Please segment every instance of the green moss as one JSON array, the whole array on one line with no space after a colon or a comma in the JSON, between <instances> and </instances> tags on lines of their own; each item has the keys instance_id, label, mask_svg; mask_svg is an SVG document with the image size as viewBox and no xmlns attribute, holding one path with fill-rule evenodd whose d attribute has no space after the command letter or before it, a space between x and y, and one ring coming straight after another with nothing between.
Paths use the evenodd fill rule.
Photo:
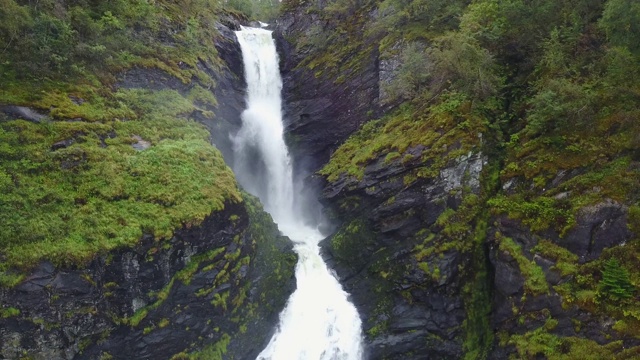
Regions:
<instances>
[{"instance_id":1,"label":"green moss","mask_svg":"<svg viewBox=\"0 0 640 360\"><path fill-rule=\"evenodd\" d=\"M113 358L113 356L111 354L104 352L100 354L99 360L112 360Z\"/></svg>"},{"instance_id":2,"label":"green moss","mask_svg":"<svg viewBox=\"0 0 640 360\"><path fill-rule=\"evenodd\" d=\"M150 311L155 310L160 307L169 296L169 295L172 290L176 280L180 281L185 284L189 284L193 275L197 272L203 262L208 262L215 261L225 250L224 246L201 254L193 256L190 262L186 264L184 268L174 274L168 284L158 291L149 293L149 297L155 300L153 303L137 310L132 317L122 319L123 322L133 327L137 326L146 318Z\"/></svg>"},{"instance_id":3,"label":"green moss","mask_svg":"<svg viewBox=\"0 0 640 360\"><path fill-rule=\"evenodd\" d=\"M50 322L42 318L32 318L30 319L29 319L33 324L38 325L44 327L46 331L50 331L53 329L59 329L62 325L58 322Z\"/></svg>"},{"instance_id":4,"label":"green moss","mask_svg":"<svg viewBox=\"0 0 640 360\"><path fill-rule=\"evenodd\" d=\"M0 207L5 209L0 216L5 225L0 230L0 247L7 258L2 267L30 267L39 260L48 259L57 264L85 262L97 253L135 244L143 233L152 233L157 239L170 237L175 228L196 225L212 212L222 210L226 201L241 201L233 175L224 162L219 152L208 144L208 133L198 124L174 118L179 112L165 96L183 99L175 92L137 92L128 92L129 100L149 105L157 94L157 104L166 103L169 107L141 110L136 121L96 123L76 122L52 122L37 124L21 121L3 122L0 126L0 155L0 185L4 190L0 200ZM152 147L143 151L136 151L131 146L136 136L149 141ZM53 151L52 144L65 139L73 139L70 146Z\"/></svg>"},{"instance_id":5,"label":"green moss","mask_svg":"<svg viewBox=\"0 0 640 360\"><path fill-rule=\"evenodd\" d=\"M381 321L372 327L368 330L367 331L367 335L372 338L374 338L383 334L387 331L388 326L388 322L386 321Z\"/></svg>"},{"instance_id":6,"label":"green moss","mask_svg":"<svg viewBox=\"0 0 640 360\"><path fill-rule=\"evenodd\" d=\"M289 295L288 284L292 279L297 258L290 249L288 239L280 237L277 227L256 198L246 193L242 193L243 203L249 217L249 226L246 231L235 236L233 240L238 246L235 250L209 260L220 260L215 262L216 266L200 264L200 271L219 270L210 287L200 289L195 295L202 296L210 294L222 285L228 283L232 285L231 289L214 293L210 304L227 314L230 321L226 329L227 334L221 332L219 327L213 327L213 345L208 345L200 350L193 350L202 347L201 342L192 344L187 351L174 355L173 359L216 359L227 358L226 349L232 341L241 344L255 342L256 327L266 316L275 316L283 307ZM240 269L246 266L249 273L260 274L255 282L241 282ZM239 218L245 214L235 215ZM163 325L161 320L157 326ZM247 250L253 255L248 256Z\"/></svg>"},{"instance_id":7,"label":"green moss","mask_svg":"<svg viewBox=\"0 0 640 360\"><path fill-rule=\"evenodd\" d=\"M416 169L417 177L434 177L451 160L466 154L478 144L477 134L483 132L484 128L482 118L469 109L469 104L463 95L450 94L442 97L441 101L428 108L407 106L381 120L368 122L333 153L330 161L319 173L326 176L329 181L334 181L344 174L361 180L364 174L364 166L377 157L389 151L389 156L397 158L393 153L402 155L409 149L419 145L429 148L422 156L422 161L431 165L427 168ZM451 145L456 142L460 143L456 150L451 150ZM462 113L466 120L460 123L458 113Z\"/></svg>"},{"instance_id":8,"label":"green moss","mask_svg":"<svg viewBox=\"0 0 640 360\"><path fill-rule=\"evenodd\" d=\"M220 340L214 344L210 345L206 347L202 350L198 352L190 354L187 359L192 360L222 360L224 355L227 353L227 348L232 338L227 334L222 334Z\"/></svg>"},{"instance_id":9,"label":"green moss","mask_svg":"<svg viewBox=\"0 0 640 360\"><path fill-rule=\"evenodd\" d=\"M143 330L143 335L146 335L152 332L156 327L154 323L153 325L145 327Z\"/></svg>"},{"instance_id":10,"label":"green moss","mask_svg":"<svg viewBox=\"0 0 640 360\"><path fill-rule=\"evenodd\" d=\"M497 196L489 200L488 203L496 213L506 213L511 219L519 219L533 231L539 231L551 228L557 229L564 231L573 226L575 222L574 213L562 206L562 201L551 197L545 197L541 196L536 198L531 201L527 201L521 194L510 196Z\"/></svg>"},{"instance_id":11,"label":"green moss","mask_svg":"<svg viewBox=\"0 0 640 360\"><path fill-rule=\"evenodd\" d=\"M48 116L38 124L18 120L0 123L0 220L1 286L13 286L19 281L8 269L28 268L44 258L58 264L83 264L96 255L116 248L133 246L145 232L159 238L170 238L174 229L197 224L212 212L221 210L227 201L241 201L233 176L209 141L209 134L204 127L187 119L194 111L211 118L210 108L217 102L210 89L214 80L194 65L203 61L214 70L220 66L213 41L218 36L213 25L222 9L210 2L191 3L181 6L163 0L159 6L151 6L145 2L73 5L60 3L55 7L31 5L19 6L10 0L3 16L19 15L15 34L31 39L20 45L11 37L2 36L1 44L6 57L0 66L0 103L30 106ZM114 89L115 75L134 66L159 69L192 86L185 96L173 90ZM144 140L152 147L137 152L131 145ZM52 145L65 140L64 145Z\"/></svg>"},{"instance_id":12,"label":"green moss","mask_svg":"<svg viewBox=\"0 0 640 360\"><path fill-rule=\"evenodd\" d=\"M0 317L5 318L14 317L19 316L21 312L20 311L19 309L12 307L7 307L9 308L4 308L0 309Z\"/></svg>"},{"instance_id":13,"label":"green moss","mask_svg":"<svg viewBox=\"0 0 640 360\"><path fill-rule=\"evenodd\" d=\"M339 85L361 73L363 69L362 65L368 62L374 47L366 38L363 29L367 28L368 14L374 9L375 1L368 0L357 4L349 2L339 1L329 3L319 12L315 4L300 2L289 2L293 4L283 6L283 11L297 11L301 7L306 8L306 11L314 13L325 21L326 25L322 27L314 27L308 32L293 39L296 49L305 49L312 52L314 56L307 56L298 66L303 67L314 73L316 77L330 78L335 84Z\"/></svg>"},{"instance_id":14,"label":"green moss","mask_svg":"<svg viewBox=\"0 0 640 360\"><path fill-rule=\"evenodd\" d=\"M578 256L566 249L548 240L540 240L536 246L531 251L538 253L544 257L555 261L556 262L552 269L559 271L562 276L575 275L578 269Z\"/></svg>"},{"instance_id":15,"label":"green moss","mask_svg":"<svg viewBox=\"0 0 640 360\"><path fill-rule=\"evenodd\" d=\"M138 326L138 325L141 321L145 319L148 314L150 309L145 307L138 310L133 314L131 318L126 319L126 323L127 323L132 326Z\"/></svg>"},{"instance_id":16,"label":"green moss","mask_svg":"<svg viewBox=\"0 0 640 360\"><path fill-rule=\"evenodd\" d=\"M521 335L513 335L507 340L508 344L516 346L517 356L511 356L511 358L526 359L533 359L543 356L550 360L591 359L595 360L600 359L628 359L635 358L640 348L636 347L624 350L622 341L615 341L602 345L592 340L579 337L561 337L548 332L553 329L554 320L550 318L544 326Z\"/></svg>"},{"instance_id":17,"label":"green moss","mask_svg":"<svg viewBox=\"0 0 640 360\"><path fill-rule=\"evenodd\" d=\"M628 216L628 227L636 236L640 236L640 205L635 205L629 207Z\"/></svg>"},{"instance_id":18,"label":"green moss","mask_svg":"<svg viewBox=\"0 0 640 360\"><path fill-rule=\"evenodd\" d=\"M341 227L339 231L331 237L331 242L330 242L333 253L336 257L350 266L357 267L367 261L361 257L361 249L373 241L374 236L368 228L363 219L356 219Z\"/></svg>"},{"instance_id":19,"label":"green moss","mask_svg":"<svg viewBox=\"0 0 640 360\"><path fill-rule=\"evenodd\" d=\"M228 308L228 299L230 294L229 291L226 291L222 293L222 295L219 293L214 294L214 297L211 303L214 306L223 309L225 312Z\"/></svg>"},{"instance_id":20,"label":"green moss","mask_svg":"<svg viewBox=\"0 0 640 360\"><path fill-rule=\"evenodd\" d=\"M23 274L16 274L12 272L4 271L0 271L0 287L10 288L15 286L17 285L24 279L25 275Z\"/></svg>"},{"instance_id":21,"label":"green moss","mask_svg":"<svg viewBox=\"0 0 640 360\"><path fill-rule=\"evenodd\" d=\"M466 317L462 325L465 333L463 342L464 360L479 360L486 359L493 344L494 334L490 324L491 304L491 297L490 286L491 280L488 271L483 245L486 239L487 229L487 220L488 216L485 212L478 220L475 229L474 240L475 244L472 255L473 263L467 267L466 272L471 274L470 279L464 286L462 290L465 305Z\"/></svg>"},{"instance_id":22,"label":"green moss","mask_svg":"<svg viewBox=\"0 0 640 360\"><path fill-rule=\"evenodd\" d=\"M393 152L388 153L385 158L384 161L385 164L388 164L401 157L401 154L397 152L393 151Z\"/></svg>"},{"instance_id":23,"label":"green moss","mask_svg":"<svg viewBox=\"0 0 640 360\"><path fill-rule=\"evenodd\" d=\"M521 273L525 280L524 286L525 288L525 292L535 296L547 293L549 292L549 287L542 269L533 261L528 259L523 253L523 251L520 246L512 239L497 233L496 235L496 239L499 244L499 249L508 253L515 259L518 264Z\"/></svg>"},{"instance_id":24,"label":"green moss","mask_svg":"<svg viewBox=\"0 0 640 360\"><path fill-rule=\"evenodd\" d=\"M283 293L282 284L293 278L295 265L297 261L296 255L289 250L283 250L283 241L288 241L281 239L276 241L279 232L269 214L264 211L258 199L246 193L243 193L249 216L250 222L249 234L255 247L252 266L263 275L257 289L262 300L271 299L278 299L273 303L284 305L289 295ZM266 306L262 311L274 311Z\"/></svg>"}]
</instances>

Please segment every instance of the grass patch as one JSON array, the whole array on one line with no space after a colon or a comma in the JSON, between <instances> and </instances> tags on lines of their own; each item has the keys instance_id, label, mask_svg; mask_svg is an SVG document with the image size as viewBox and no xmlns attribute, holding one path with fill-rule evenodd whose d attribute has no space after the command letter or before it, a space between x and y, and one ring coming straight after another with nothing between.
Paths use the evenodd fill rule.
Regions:
<instances>
[{"instance_id":1,"label":"grass patch","mask_svg":"<svg viewBox=\"0 0 640 360\"><path fill-rule=\"evenodd\" d=\"M19 316L21 312L20 311L19 309L12 307L7 307L9 308L4 308L0 309L0 317L3 318L7 318Z\"/></svg>"},{"instance_id":2,"label":"grass patch","mask_svg":"<svg viewBox=\"0 0 640 360\"><path fill-rule=\"evenodd\" d=\"M483 120L471 110L470 105L464 95L452 93L442 97L441 101L428 108L407 105L393 114L382 119L366 123L332 154L330 162L318 172L326 176L329 181L336 181L342 174L352 176L359 180L364 176L364 168L371 160L388 153L384 159L388 162L401 158L406 151L420 145L430 149L422 154L422 162L430 166L417 169L416 176L421 177L433 177L439 174L439 170L446 166L449 161L467 153L479 144L477 135L484 130Z\"/></svg>"},{"instance_id":3,"label":"grass patch","mask_svg":"<svg viewBox=\"0 0 640 360\"><path fill-rule=\"evenodd\" d=\"M589 360L608 359L629 359L636 358L640 352L640 347L624 348L622 341L613 341L602 345L592 340L578 337L563 337L550 333L557 321L549 319L545 325L539 328L521 335L514 335L509 338L507 343L516 347L517 354L510 355L510 359L536 359L543 355L545 359L554 360L589 359Z\"/></svg>"},{"instance_id":4,"label":"grass patch","mask_svg":"<svg viewBox=\"0 0 640 360\"><path fill-rule=\"evenodd\" d=\"M544 257L555 261L555 265L551 268L558 271L563 276L575 275L578 270L578 256L574 254L565 248L554 243L548 240L539 240L537 245L531 251L538 253Z\"/></svg>"},{"instance_id":5,"label":"grass patch","mask_svg":"<svg viewBox=\"0 0 640 360\"><path fill-rule=\"evenodd\" d=\"M522 247L512 239L501 235L500 233L496 233L496 239L499 244L499 249L506 252L515 259L518 264L521 273L525 280L524 286L525 292L535 296L545 294L549 292L549 287L542 268L533 261L529 260L523 253Z\"/></svg>"},{"instance_id":6,"label":"grass patch","mask_svg":"<svg viewBox=\"0 0 640 360\"><path fill-rule=\"evenodd\" d=\"M10 267L27 268L44 259L60 264L83 263L95 255L118 247L135 245L144 232L159 239L171 237L174 229L196 225L212 212L222 210L226 201L242 201L233 174L225 164L220 153L208 143L209 134L201 125L182 117L198 107L175 91L121 90L113 95L92 97L81 110L62 101L70 95L56 96L55 109L68 108L57 113L67 116L81 116L89 121L47 121L40 124L19 120L0 122L0 222L0 250L6 257L0 270L6 272ZM112 120L114 110L107 105L117 101L119 114L126 114L128 121ZM132 147L140 138L149 143L149 148L140 152ZM10 285L16 281L2 280L3 284Z\"/></svg>"}]
</instances>

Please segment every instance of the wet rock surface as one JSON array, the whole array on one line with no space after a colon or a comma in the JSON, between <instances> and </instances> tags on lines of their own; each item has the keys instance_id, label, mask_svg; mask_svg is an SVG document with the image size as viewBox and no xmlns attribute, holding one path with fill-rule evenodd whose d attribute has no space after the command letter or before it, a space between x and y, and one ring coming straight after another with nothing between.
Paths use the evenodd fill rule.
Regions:
<instances>
[{"instance_id":1,"label":"wet rock surface","mask_svg":"<svg viewBox=\"0 0 640 360\"><path fill-rule=\"evenodd\" d=\"M478 178L484 162L483 157L477 154L471 154L454 162L441 171L439 178L419 179L410 185L404 184L403 177L411 168L420 166L419 162L403 164L399 161L385 162L382 157L367 164L362 180L345 177L325 186L323 200L335 213L335 218L348 219L333 236L322 243L325 258L335 270L362 315L370 359L449 359L462 357L462 327L466 314L462 288L465 283L465 274L460 270L469 261L469 254L459 251L437 251L418 258L416 247L423 243L423 238L431 236L437 244L441 228L435 222L446 208L457 208L461 202L461 187L477 188Z\"/></svg>"},{"instance_id":2,"label":"wet rock surface","mask_svg":"<svg viewBox=\"0 0 640 360\"><path fill-rule=\"evenodd\" d=\"M158 240L146 235L136 248L113 251L81 267L57 267L48 262L41 263L18 285L10 289L0 289L0 299L4 307L11 306L19 310L18 315L0 319L1 356L10 359L27 355L34 359L95 359L109 355L117 359L168 359L173 355L222 340L227 336L235 336L228 354L242 358L254 357L260 350L294 286L293 277L286 278L276 285L268 284L278 296L264 298L262 280L264 271L273 271L273 264L256 252L255 240L252 236L245 204L228 204L226 210L209 216L200 226L178 230L170 240ZM288 238L277 238L277 228L271 227L272 245L284 253L293 254ZM241 324L231 318L243 315L246 326L255 331L250 339L239 337ZM260 304L253 316L243 313L253 303ZM231 215L237 216L237 221L228 221Z\"/></svg>"},{"instance_id":3,"label":"wet rock surface","mask_svg":"<svg viewBox=\"0 0 640 360\"><path fill-rule=\"evenodd\" d=\"M7 105L5 106L0 106L0 112L3 113L6 118L11 119L23 119L35 123L39 123L46 120L47 116L36 109L31 108L22 106Z\"/></svg>"},{"instance_id":4,"label":"wet rock surface","mask_svg":"<svg viewBox=\"0 0 640 360\"><path fill-rule=\"evenodd\" d=\"M301 64L310 54L310 48L297 48L294 40L301 34L311 32L326 26L317 15L309 15L301 10L287 13L278 21L274 34L280 57L283 88L284 119L286 126L287 142L292 151L297 172L306 175L316 171L329 160L330 154L352 133L376 114L378 110L378 73L379 61L377 51L369 52L357 74L318 74ZM337 81L339 77L347 80Z\"/></svg>"}]
</instances>

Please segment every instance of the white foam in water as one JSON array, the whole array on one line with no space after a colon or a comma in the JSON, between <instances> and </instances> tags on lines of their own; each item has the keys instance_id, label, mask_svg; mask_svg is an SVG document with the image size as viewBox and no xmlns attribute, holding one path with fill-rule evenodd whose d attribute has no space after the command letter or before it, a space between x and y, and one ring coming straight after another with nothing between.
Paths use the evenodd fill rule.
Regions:
<instances>
[{"instance_id":1,"label":"white foam in water","mask_svg":"<svg viewBox=\"0 0 640 360\"><path fill-rule=\"evenodd\" d=\"M280 316L280 322L269 344L258 356L258 360L359 360L363 357L361 323L356 307L348 301L348 295L330 272L319 253L318 243L323 237L319 231L304 224L302 214L295 213L291 162L284 140L281 107L281 93L282 83L279 72L277 54L270 30L243 27L241 31L236 32L242 50L247 84L247 108L242 115L243 126L234 138L235 170L238 180L246 189L259 197L283 233L293 240L299 259L296 269L297 287Z\"/></svg>"}]
</instances>

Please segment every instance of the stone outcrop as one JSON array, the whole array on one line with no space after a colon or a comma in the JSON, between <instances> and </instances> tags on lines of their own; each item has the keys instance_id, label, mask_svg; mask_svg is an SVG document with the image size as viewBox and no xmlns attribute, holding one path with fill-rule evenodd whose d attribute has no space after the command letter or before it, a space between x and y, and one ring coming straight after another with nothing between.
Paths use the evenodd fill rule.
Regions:
<instances>
[{"instance_id":1,"label":"stone outcrop","mask_svg":"<svg viewBox=\"0 0 640 360\"><path fill-rule=\"evenodd\" d=\"M36 123L38 123L46 119L46 115L42 114L37 110L32 108L21 106L7 105L5 106L0 106L0 113L3 113L6 118L11 119L22 119Z\"/></svg>"},{"instance_id":2,"label":"stone outcrop","mask_svg":"<svg viewBox=\"0 0 640 360\"><path fill-rule=\"evenodd\" d=\"M561 272L561 259L555 259L540 253L539 246L549 247L554 245L566 249L575 257L576 263L584 263L598 259L605 248L622 246L633 237L627 226L627 208L622 204L606 199L600 203L583 208L578 215L576 226L563 237L554 231L547 231L543 234L532 233L527 227L518 221L498 216L491 221L495 225L489 229L489 257L493 270L492 328L496 331L511 334L521 334L543 328L550 318L557 322L548 332L561 337L574 337L592 340L599 344L605 344L621 340L625 349L640 345L640 341L620 333L614 329L615 319L604 314L599 314L581 304L584 300L575 301L574 294L560 293L557 287L572 282L575 275ZM501 250L499 244L505 238L510 239L522 249L522 253L531 265L539 268L547 287L543 292L534 293L526 286L527 279L518 260L510 252ZM514 349L509 346L505 348L496 344L491 355L497 359L506 358ZM542 244L544 240L553 245Z\"/></svg>"},{"instance_id":3,"label":"stone outcrop","mask_svg":"<svg viewBox=\"0 0 640 360\"><path fill-rule=\"evenodd\" d=\"M274 35L280 56L283 85L284 118L286 125L286 140L292 150L296 172L305 176L317 170L328 161L331 154L347 137L367 121L372 119L378 112L378 74L379 61L376 49L366 52L358 71L354 73L317 73L302 64L304 60L313 54L309 46L301 46L298 42L300 35L329 25L323 22L318 15L307 15L303 8L285 14L278 20Z\"/></svg>"},{"instance_id":4,"label":"stone outcrop","mask_svg":"<svg viewBox=\"0 0 640 360\"><path fill-rule=\"evenodd\" d=\"M134 249L123 249L99 256L83 267L55 267L46 261L28 273L22 282L13 288L0 290L0 296L4 309L13 308L15 313L0 319L1 354L3 358L10 359L26 356L35 359L93 359L102 358L169 359L172 355L193 351L214 343L220 350L238 358L254 357L268 339L269 332L293 287L293 267L295 260L288 239L280 237L269 216L254 208L251 216L246 208L258 206L245 202L238 204L227 204L225 210L211 215L199 226L178 230L171 239L159 240L147 235ZM249 329L253 331L250 340L241 335Z\"/></svg>"},{"instance_id":5,"label":"stone outcrop","mask_svg":"<svg viewBox=\"0 0 640 360\"><path fill-rule=\"evenodd\" d=\"M469 277L470 253L454 249L438 249L442 227L437 220L445 209L457 209L462 201L462 188L467 187L477 194L480 174L485 160L480 154L471 154L455 161L441 171L439 177L419 180L407 186L402 178L413 168L423 166L418 160L404 164L398 159L387 163L382 156L368 165L361 180L346 177L325 186L323 202L331 207L336 219L347 219L336 234L324 242L325 257L334 268L362 315L370 359L386 359L459 358L462 354L462 325L466 317L464 293L462 289ZM419 254L425 238L431 238L433 249L428 255Z\"/></svg>"}]
</instances>

